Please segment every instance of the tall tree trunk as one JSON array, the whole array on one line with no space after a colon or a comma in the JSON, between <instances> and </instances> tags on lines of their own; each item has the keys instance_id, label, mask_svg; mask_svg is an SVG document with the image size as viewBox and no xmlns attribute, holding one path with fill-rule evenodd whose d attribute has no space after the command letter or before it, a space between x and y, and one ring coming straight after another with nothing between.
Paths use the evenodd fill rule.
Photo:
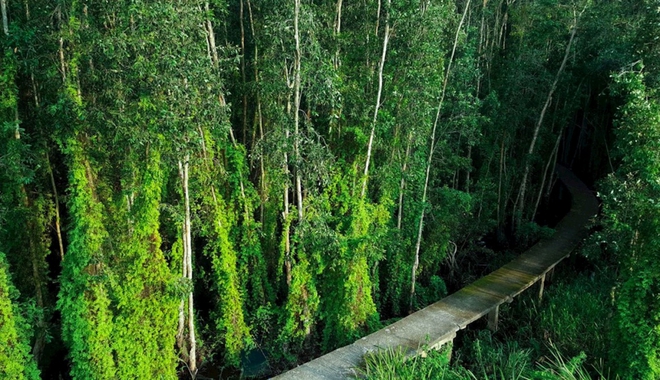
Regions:
<instances>
[{"instance_id":1,"label":"tall tree trunk","mask_svg":"<svg viewBox=\"0 0 660 380\"><path fill-rule=\"evenodd\" d=\"M179 305L178 325L176 338L177 342L177 345L182 353L187 357L188 357L187 351L185 345L185 323L186 319L185 310L185 299L182 298ZM186 222L184 221L182 228L182 247L183 251L182 262L182 279L188 279L187 269L188 271L187 262L187 243ZM183 181L183 169L182 162L179 160L179 174L182 181L182 187L184 186Z\"/></svg>"},{"instance_id":2,"label":"tall tree trunk","mask_svg":"<svg viewBox=\"0 0 660 380\"><path fill-rule=\"evenodd\" d=\"M294 9L294 28L295 48L296 52L295 57L294 80L294 163L296 195L299 223L303 218L303 197L300 170L300 166L302 163L299 146L300 142L300 132L299 128L300 118L301 88L301 61L300 36L299 28L300 6L300 0L295 0Z\"/></svg>"},{"instance_id":3,"label":"tall tree trunk","mask_svg":"<svg viewBox=\"0 0 660 380\"><path fill-rule=\"evenodd\" d=\"M245 39L244 16L244 1L240 0L239 20L240 24L241 42L241 72L243 88L242 105L243 119L242 117L243 138L243 142L246 146L248 145L247 136L247 113L248 105L247 101L246 84L246 68L245 57L246 53L245 48Z\"/></svg>"},{"instance_id":4,"label":"tall tree trunk","mask_svg":"<svg viewBox=\"0 0 660 380\"><path fill-rule=\"evenodd\" d=\"M530 220L533 220L537 212L540 201L542 197L545 184L549 168L553 162L556 162L556 157L560 141L561 141L562 132L561 129L556 139L555 144L552 150L545 167L544 172L539 190L531 218Z\"/></svg>"},{"instance_id":5,"label":"tall tree trunk","mask_svg":"<svg viewBox=\"0 0 660 380\"><path fill-rule=\"evenodd\" d=\"M43 311L45 308L45 304L43 292L43 286L42 275L40 267L43 263L38 254L43 236L39 236L39 230L35 224L34 216L35 211L32 202L29 197L25 185L21 185L20 189L23 196L23 204L28 212L26 216L26 223L25 227L27 231L28 245L32 270L32 277L34 288L37 308ZM35 360L38 364L46 342L46 324L43 313L39 313L37 318L36 325L35 339L32 351Z\"/></svg>"},{"instance_id":6,"label":"tall tree trunk","mask_svg":"<svg viewBox=\"0 0 660 380\"><path fill-rule=\"evenodd\" d=\"M337 0L336 9L335 22L333 30L334 38L334 42L336 43L335 54L333 61L333 66L336 72L338 71L341 65L341 60L340 56L341 46L340 38L341 30L343 0ZM333 127L336 126L338 139L341 135L341 126L340 122L342 110L341 107L337 108L333 107L331 113L332 117L329 123L328 135L331 140L333 137Z\"/></svg>"},{"instance_id":7,"label":"tall tree trunk","mask_svg":"<svg viewBox=\"0 0 660 380\"><path fill-rule=\"evenodd\" d=\"M481 193L479 197L479 206L477 214L477 224L481 226L481 216L483 208L484 198L484 194L486 190L485 186L481 188ZM481 178L485 179L489 178L490 175L491 165L495 155L495 151L493 150L488 160L488 162L486 166L486 172L484 176Z\"/></svg>"},{"instance_id":8,"label":"tall tree trunk","mask_svg":"<svg viewBox=\"0 0 660 380\"><path fill-rule=\"evenodd\" d=\"M179 305L178 322L176 338L177 346L182 353L187 357L185 345L185 300L182 298ZM182 268L182 278L187 278L187 266L184 264ZM185 239L185 233L184 235L183 239ZM185 241L183 244L185 245ZM185 262L185 260L182 261Z\"/></svg>"},{"instance_id":9,"label":"tall tree trunk","mask_svg":"<svg viewBox=\"0 0 660 380\"><path fill-rule=\"evenodd\" d=\"M340 46L339 39L341 31L342 10L343 0L337 0L336 9L336 13L334 29L334 33L335 41L337 44L335 53L334 64L335 69L338 69L340 65Z\"/></svg>"},{"instance_id":10,"label":"tall tree trunk","mask_svg":"<svg viewBox=\"0 0 660 380\"><path fill-rule=\"evenodd\" d=\"M382 0L377 0L377 16L375 29L374 34L377 39L378 36L378 32L380 25L380 17L382 2ZM388 0L388 5L389 3L392 0Z\"/></svg>"},{"instance_id":11,"label":"tall tree trunk","mask_svg":"<svg viewBox=\"0 0 660 380\"><path fill-rule=\"evenodd\" d=\"M63 30L62 31L63 23L62 18L61 7L58 7L57 10L58 26L61 30L60 31L60 36L58 41L59 45L58 49L58 53L60 61L60 67L61 75L63 83L65 83L67 77L65 60L64 55L64 41L62 36Z\"/></svg>"},{"instance_id":12,"label":"tall tree trunk","mask_svg":"<svg viewBox=\"0 0 660 380\"><path fill-rule=\"evenodd\" d=\"M290 202L289 197L289 192L288 179L290 179L288 165L289 167L288 153L285 148L284 155L284 172L286 176L286 180L284 181L283 196L283 205L284 207L283 216L285 259L285 271L287 284L290 288L292 279L292 263L291 252L290 229L290 222L289 217L290 211L289 206ZM287 113L291 114L291 100L289 95L287 99ZM289 127L287 124L285 131L285 137L287 142L289 141L290 135ZM287 86L289 86L288 79L287 80Z\"/></svg>"},{"instance_id":13,"label":"tall tree trunk","mask_svg":"<svg viewBox=\"0 0 660 380\"><path fill-rule=\"evenodd\" d=\"M501 213L502 205L502 182L504 166L505 148L505 140L506 134L504 134L502 138L500 150L500 158L498 182L498 189L497 212L497 225L499 229L502 224L502 211Z\"/></svg>"},{"instance_id":14,"label":"tall tree trunk","mask_svg":"<svg viewBox=\"0 0 660 380\"><path fill-rule=\"evenodd\" d=\"M484 51L484 48L483 48L486 37L485 33L485 13L486 7L488 0L484 0L482 4L479 36L479 40L477 52L477 67L481 74L487 70L482 69L482 63ZM480 74L477 84L476 94L479 98L481 87L481 76Z\"/></svg>"},{"instance_id":15,"label":"tall tree trunk","mask_svg":"<svg viewBox=\"0 0 660 380\"><path fill-rule=\"evenodd\" d=\"M57 190L52 169L51 161L50 161L48 152L46 152L46 158L53 192L54 200L53 200L55 208L55 228L57 236L58 242L58 246L61 260L65 259L64 258L64 251L62 235L60 225L61 227L61 221L59 203L59 199Z\"/></svg>"},{"instance_id":16,"label":"tall tree trunk","mask_svg":"<svg viewBox=\"0 0 660 380\"><path fill-rule=\"evenodd\" d=\"M555 151L555 156L553 160L552 161L552 166L549 172L549 176L550 176L547 187L546 188L545 197L548 198L550 197L552 190L557 179L556 176L555 171L558 159L559 149L559 145L558 145Z\"/></svg>"},{"instance_id":17,"label":"tall tree trunk","mask_svg":"<svg viewBox=\"0 0 660 380\"><path fill-rule=\"evenodd\" d=\"M184 164L179 160L179 169L182 182L182 186L184 198L185 216L183 227L183 274L192 284L192 246L191 219L189 189L189 165L190 155L186 154ZM197 371L196 344L196 340L194 322L194 308L193 291L191 290L188 295L187 313L188 341L189 346L188 355L188 366L191 373L195 376ZM181 325L181 319L178 324Z\"/></svg>"},{"instance_id":18,"label":"tall tree trunk","mask_svg":"<svg viewBox=\"0 0 660 380\"><path fill-rule=\"evenodd\" d=\"M206 25L208 40L212 54L212 61L215 68L219 68L219 60L213 27L211 20L207 17ZM239 184L245 213L248 217L247 200L242 174L239 168L238 172L239 176ZM231 141L235 149L238 145L232 129L230 128L229 132ZM204 132L200 129L200 133L202 138L202 146L205 154ZM210 12L209 3L205 2L205 8L207 13ZM213 193L214 201L215 199L215 191L213 185L210 186ZM222 101L222 105L225 106L224 101Z\"/></svg>"},{"instance_id":19,"label":"tall tree trunk","mask_svg":"<svg viewBox=\"0 0 660 380\"><path fill-rule=\"evenodd\" d=\"M498 36L498 47L503 50L506 49L506 43L505 32L508 22L508 10L509 0L507 0L507 8L505 11Z\"/></svg>"},{"instance_id":20,"label":"tall tree trunk","mask_svg":"<svg viewBox=\"0 0 660 380\"><path fill-rule=\"evenodd\" d=\"M215 68L218 68L218 64L219 58L215 39L215 35L213 30L213 26L210 18L207 18L206 21L207 34L209 41L210 48L212 57L212 62ZM210 8L208 0L205 4L205 10L208 15L210 12Z\"/></svg>"},{"instance_id":21,"label":"tall tree trunk","mask_svg":"<svg viewBox=\"0 0 660 380\"><path fill-rule=\"evenodd\" d=\"M45 147L46 154L46 158L51 185L53 192L55 212L55 228L58 241L58 246L61 260L63 261L64 257L64 251L62 234L61 229L61 217L58 194L51 163L47 147ZM35 106L40 109L39 95L33 71L30 71L30 78L34 95ZM30 20L30 14L27 1L25 3L26 18Z\"/></svg>"},{"instance_id":22,"label":"tall tree trunk","mask_svg":"<svg viewBox=\"0 0 660 380\"><path fill-rule=\"evenodd\" d=\"M516 221L516 226L518 226L523 216L526 189L527 185L527 181L531 167L531 163L530 159L534 152L537 138L547 110L551 102L559 80L565 68L577 28L577 19L576 19L571 31L570 38L565 50L565 54L561 65L556 75L543 107L535 128L532 140L527 153L525 168L516 204L514 208L513 215Z\"/></svg>"},{"instance_id":23,"label":"tall tree trunk","mask_svg":"<svg viewBox=\"0 0 660 380\"><path fill-rule=\"evenodd\" d=\"M413 131L410 131L405 156L402 168L402 174L400 183L399 194L399 199L397 221L397 229L401 231L402 223L403 207L403 203L405 184L405 173L407 169L407 164L410 153L411 144L413 133Z\"/></svg>"},{"instance_id":24,"label":"tall tree trunk","mask_svg":"<svg viewBox=\"0 0 660 380\"><path fill-rule=\"evenodd\" d=\"M261 92L259 88L260 77L259 72L259 54L256 34L254 26L254 21L251 3L250 0L247 0L248 13L250 22L250 28L254 46L254 54L253 63L255 84L257 88L256 96L258 124L260 140L264 140L264 123L261 100ZM266 196L267 187L264 159L264 155L262 154L259 159L260 163L260 194L261 198L260 207L260 220L263 226L264 220L264 207Z\"/></svg>"},{"instance_id":25,"label":"tall tree trunk","mask_svg":"<svg viewBox=\"0 0 660 380\"><path fill-rule=\"evenodd\" d=\"M470 0L468 0L465 7L461 20L457 28L451 55L448 64L443 83L441 98L440 98L430 140L430 148L426 168L425 179L422 197L422 209L419 220L417 239L415 247L414 260L412 270L411 282L410 303L409 308L412 312L413 301L415 290L417 270L419 266L419 253L421 245L424 218L426 206L427 195L433 156L435 144L436 133L446 92L447 85L458 42L458 38L470 6Z\"/></svg>"},{"instance_id":26,"label":"tall tree trunk","mask_svg":"<svg viewBox=\"0 0 660 380\"><path fill-rule=\"evenodd\" d=\"M9 36L8 18L6 0L0 0L0 7L2 15L3 30L5 35Z\"/></svg>"},{"instance_id":27,"label":"tall tree trunk","mask_svg":"<svg viewBox=\"0 0 660 380\"><path fill-rule=\"evenodd\" d=\"M390 36L389 13L389 8L392 0L388 0L388 4L385 16L385 32L383 40L383 45L381 58L379 66L379 81L376 102L370 135L368 144L366 161L364 170L361 194L361 198L365 197L368 179L368 174L376 125L381 102L383 83L383 73L386 57L388 44ZM380 11L380 0L379 2L379 13Z\"/></svg>"},{"instance_id":28,"label":"tall tree trunk","mask_svg":"<svg viewBox=\"0 0 660 380\"><path fill-rule=\"evenodd\" d=\"M472 145L468 145L468 154L467 156L468 162L470 165L470 169L469 167L466 171L466 176L465 185L466 193L469 194L470 192L471 177L472 157Z\"/></svg>"}]
</instances>

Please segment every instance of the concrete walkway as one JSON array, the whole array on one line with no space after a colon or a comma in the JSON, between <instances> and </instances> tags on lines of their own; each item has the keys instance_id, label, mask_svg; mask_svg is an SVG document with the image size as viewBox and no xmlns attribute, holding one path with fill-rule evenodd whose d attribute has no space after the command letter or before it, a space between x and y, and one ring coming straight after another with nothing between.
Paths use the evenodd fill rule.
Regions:
<instances>
[{"instance_id":1,"label":"concrete walkway","mask_svg":"<svg viewBox=\"0 0 660 380\"><path fill-rule=\"evenodd\" d=\"M488 316L489 328L496 330L499 306L503 303L508 302L535 283L540 281L539 296L542 296L546 274L573 251L587 235L587 225L590 219L598 213L598 204L593 194L574 174L564 167L557 167L558 177L566 185L572 196L572 206L570 211L556 227L556 232L552 237L541 241L506 265L443 299L347 346L338 349L278 376L274 379L282 380L299 379L306 380L355 378L358 367L363 364L363 356L367 353L383 349L397 348L407 350L412 354L422 347L437 348L453 340L457 332L481 317Z\"/></svg>"}]
</instances>

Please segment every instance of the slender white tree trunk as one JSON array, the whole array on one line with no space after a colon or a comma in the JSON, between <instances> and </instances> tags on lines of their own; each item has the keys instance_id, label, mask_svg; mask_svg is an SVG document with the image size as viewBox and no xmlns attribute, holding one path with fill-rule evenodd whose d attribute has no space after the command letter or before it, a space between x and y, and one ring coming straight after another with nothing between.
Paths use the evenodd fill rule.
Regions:
<instances>
[{"instance_id":1,"label":"slender white tree trunk","mask_svg":"<svg viewBox=\"0 0 660 380\"><path fill-rule=\"evenodd\" d=\"M6 0L0 0L0 7L2 15L3 30L5 35L8 36L9 34L8 20L7 9Z\"/></svg>"},{"instance_id":2,"label":"slender white tree trunk","mask_svg":"<svg viewBox=\"0 0 660 380\"><path fill-rule=\"evenodd\" d=\"M189 164L190 156L187 154L184 162L179 161L179 168L182 184L184 199L185 214L183 228L183 277L187 279L192 283L192 248L191 219L189 189ZM188 357L188 367L193 375L197 373L196 344L196 340L194 322L194 305L193 294L192 289L188 295L188 302L187 315L183 319L187 318L189 352ZM183 300L179 312L179 329L182 330Z\"/></svg>"},{"instance_id":3,"label":"slender white tree trunk","mask_svg":"<svg viewBox=\"0 0 660 380\"><path fill-rule=\"evenodd\" d=\"M377 39L378 36L378 32L380 25L380 17L382 2L381 0L377 0L377 17L374 35L375 35ZM389 1L391 0L387 0L389 5Z\"/></svg>"},{"instance_id":4,"label":"slender white tree trunk","mask_svg":"<svg viewBox=\"0 0 660 380\"><path fill-rule=\"evenodd\" d=\"M240 24L241 42L241 70L242 82L245 87L246 82L245 43L244 13L244 1L240 0L239 20ZM247 109L248 111L247 93L243 90L242 103L243 113L242 124L243 134L243 138L242 142L247 146L248 145L247 136Z\"/></svg>"},{"instance_id":5,"label":"slender white tree trunk","mask_svg":"<svg viewBox=\"0 0 660 380\"><path fill-rule=\"evenodd\" d=\"M61 35L57 43L59 43L58 52L60 63L60 67L61 75L63 83L65 83L67 77L65 61L64 54L63 38ZM62 30L63 23L62 18L61 10L58 6L57 14L58 22L58 27ZM5 0L0 0L1 2Z\"/></svg>"},{"instance_id":6,"label":"slender white tree trunk","mask_svg":"<svg viewBox=\"0 0 660 380\"><path fill-rule=\"evenodd\" d=\"M335 39L337 45L335 53L334 64L335 69L339 68L340 64L340 51L339 38L341 31L342 12L343 0L337 0L336 9L336 13L334 33Z\"/></svg>"},{"instance_id":7,"label":"slender white tree trunk","mask_svg":"<svg viewBox=\"0 0 660 380\"><path fill-rule=\"evenodd\" d=\"M456 50L461 29L466 17L470 4L470 0L468 0L460 22L457 28L451 55L448 64L443 83L442 91L438 106L435 120L433 126L430 141L430 149L426 167L425 178L422 197L422 209L419 220L417 239L415 247L414 260L412 269L410 301L410 311L412 311L413 299L415 294L415 290L417 270L419 266L419 253L421 245L424 217L425 213L427 196L430 173L435 146L436 133L446 92L447 84Z\"/></svg>"},{"instance_id":8,"label":"slender white tree trunk","mask_svg":"<svg viewBox=\"0 0 660 380\"><path fill-rule=\"evenodd\" d=\"M465 190L467 194L470 194L471 174L470 168L468 168L466 171ZM468 152L467 156L468 162L469 163L471 168L472 164L472 145L468 145Z\"/></svg>"},{"instance_id":9,"label":"slender white tree trunk","mask_svg":"<svg viewBox=\"0 0 660 380\"><path fill-rule=\"evenodd\" d=\"M209 41L210 48L212 57L212 61L213 65L217 68L219 59L212 23L210 17L206 21L207 34ZM209 3L208 0L205 4L205 10L208 14L210 11Z\"/></svg>"},{"instance_id":10,"label":"slender white tree trunk","mask_svg":"<svg viewBox=\"0 0 660 380\"><path fill-rule=\"evenodd\" d=\"M296 195L299 221L303 220L303 199L300 169L299 167L302 162L299 149L300 137L299 125L300 121L301 83L301 59L299 23L300 11L300 0L295 0L294 9L294 32L296 55L295 54L294 91L294 133L295 177Z\"/></svg>"},{"instance_id":11,"label":"slender white tree trunk","mask_svg":"<svg viewBox=\"0 0 660 380\"><path fill-rule=\"evenodd\" d=\"M253 64L255 82L259 88L260 79L259 70L259 53L256 34L254 26L254 21L251 3L250 0L247 0L248 13L250 22L250 28L254 46L254 53ZM263 225L264 222L264 206L266 198L266 174L263 154L260 158L260 194L261 198L260 207L260 220ZM258 90L256 94L257 112L260 139L264 140L264 126L262 108L260 94Z\"/></svg>"},{"instance_id":12,"label":"slender white tree trunk","mask_svg":"<svg viewBox=\"0 0 660 380\"><path fill-rule=\"evenodd\" d=\"M407 164L410 152L411 143L413 134L412 130L409 135L405 156L402 168L402 174L400 183L399 196L399 200L397 220L397 229L401 230L402 225L403 203L404 194L405 186L405 173L407 169Z\"/></svg>"},{"instance_id":13,"label":"slender white tree trunk","mask_svg":"<svg viewBox=\"0 0 660 380\"><path fill-rule=\"evenodd\" d=\"M214 67L218 69L219 63L219 57L218 55L213 26L211 20L207 18L206 22L207 36L211 53L212 55L211 60ZM247 199L246 197L242 174L239 169L239 184L245 213L247 218L248 211L247 206ZM233 146L236 148L238 144L231 128L230 130L230 136ZM205 154L204 134L200 128L200 130L202 141L202 146ZM217 201L215 194L214 186L211 184L211 188L214 200L217 206ZM210 12L209 3L205 2L205 7L206 13ZM243 75L243 79L245 82L245 75ZM224 100L222 100L222 104L224 107ZM242 26L242 19L241 24Z\"/></svg>"},{"instance_id":14,"label":"slender white tree trunk","mask_svg":"<svg viewBox=\"0 0 660 380\"><path fill-rule=\"evenodd\" d=\"M185 350L185 301L182 297L179 306L178 325L176 338L177 340L177 345L182 352L186 351ZM187 240L186 225L185 220L182 229L182 242L183 246L182 269L182 278L186 279L188 278L187 271ZM181 161L179 161L179 173L182 180L182 186L184 186L183 181L184 176L183 173L183 165Z\"/></svg>"},{"instance_id":15,"label":"slender white tree trunk","mask_svg":"<svg viewBox=\"0 0 660 380\"><path fill-rule=\"evenodd\" d=\"M61 260L65 259L64 258L64 251L62 235L61 230L61 223L59 203L59 199L51 164L48 153L46 153L46 157L48 165L48 169L52 186L54 199L53 200L55 208L55 227L58 240L58 244L60 255Z\"/></svg>"},{"instance_id":16,"label":"slender white tree trunk","mask_svg":"<svg viewBox=\"0 0 660 380\"><path fill-rule=\"evenodd\" d=\"M289 205L289 185L288 187L289 171L288 166L289 164L288 153L285 148L284 155L284 172L286 176L286 180L284 181L283 196L283 204L284 208L283 215L284 224L285 232L284 230L285 248L285 270L287 285L290 286L292 279L292 263L290 243L290 227L289 216L290 212ZM290 138L290 132L288 124L285 128L285 136L287 143ZM287 113L290 114L291 110L291 101L289 96L287 100ZM287 81L287 87L289 84L288 79Z\"/></svg>"},{"instance_id":17,"label":"slender white tree trunk","mask_svg":"<svg viewBox=\"0 0 660 380\"><path fill-rule=\"evenodd\" d=\"M535 216L542 197L545 184L548 172L551 165L555 160L562 134L561 130L556 139L555 144L546 164L543 175L542 180L537 197L534 208L533 212L531 215L531 221L534 217Z\"/></svg>"},{"instance_id":18,"label":"slender white tree trunk","mask_svg":"<svg viewBox=\"0 0 660 380\"><path fill-rule=\"evenodd\" d=\"M392 0L388 0L388 10L386 10L385 21L385 32L383 40L383 45L381 58L379 66L379 81L376 102L370 135L368 144L366 161L364 171L362 188L361 193L361 197L364 198L366 191L368 179L368 175L376 124L381 102L383 83L383 69L385 64L388 44L390 36L389 13L389 6ZM379 2L379 14L380 12L380 0Z\"/></svg>"},{"instance_id":19,"label":"slender white tree trunk","mask_svg":"<svg viewBox=\"0 0 660 380\"><path fill-rule=\"evenodd\" d=\"M522 218L524 209L526 188L531 165L530 158L534 152L537 138L548 108L552 102L552 98L557 86L559 80L565 68L577 28L577 18L573 27L572 27L570 38L565 50L565 54L561 65L556 75L541 112L535 128L534 132L527 154L524 172L516 204L514 207L514 217L518 225Z\"/></svg>"},{"instance_id":20,"label":"slender white tree trunk","mask_svg":"<svg viewBox=\"0 0 660 380\"><path fill-rule=\"evenodd\" d=\"M502 187L502 183L504 167L505 147L505 140L506 134L503 134L500 149L499 175L498 178L498 189L497 212L497 224L498 230L501 225Z\"/></svg>"}]
</instances>

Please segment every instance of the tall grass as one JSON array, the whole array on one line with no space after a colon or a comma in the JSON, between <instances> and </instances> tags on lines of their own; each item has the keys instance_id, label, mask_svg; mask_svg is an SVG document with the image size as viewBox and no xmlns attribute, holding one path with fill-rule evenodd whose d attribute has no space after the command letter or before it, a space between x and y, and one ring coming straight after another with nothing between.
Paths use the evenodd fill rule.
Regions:
<instances>
[{"instance_id":1,"label":"tall grass","mask_svg":"<svg viewBox=\"0 0 660 380\"><path fill-rule=\"evenodd\" d=\"M576 356L568 358L561 354L555 346L548 347L551 353L551 358L543 358L542 362L534 363L531 358L531 350L518 348L515 344L505 344L478 340L472 347L479 351L472 353L477 361L472 369L456 364L451 365L446 352L432 352L426 356L409 357L402 351L388 350L369 356L365 359L365 367L360 377L370 380L597 380L604 380L609 379L598 370L596 376L592 376L585 366L586 355L582 353Z\"/></svg>"},{"instance_id":2,"label":"tall grass","mask_svg":"<svg viewBox=\"0 0 660 380\"><path fill-rule=\"evenodd\" d=\"M445 348L439 351L431 351L422 355L412 356L407 355L405 351L401 350L385 350L365 357L365 366L360 377L371 380L445 380L477 380L478 378L468 370L464 368L453 368L449 365L451 348Z\"/></svg>"}]
</instances>

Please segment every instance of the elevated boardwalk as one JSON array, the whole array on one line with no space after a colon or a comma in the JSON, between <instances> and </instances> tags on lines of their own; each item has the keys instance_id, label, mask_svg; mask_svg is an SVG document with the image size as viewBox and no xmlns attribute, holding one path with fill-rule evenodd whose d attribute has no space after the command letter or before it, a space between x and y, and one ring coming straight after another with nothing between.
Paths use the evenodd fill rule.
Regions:
<instances>
[{"instance_id":1,"label":"elevated boardwalk","mask_svg":"<svg viewBox=\"0 0 660 380\"><path fill-rule=\"evenodd\" d=\"M453 340L457 332L476 320L487 315L489 327L496 330L499 306L504 303L508 302L535 283L540 282L539 296L542 296L545 277L559 262L569 255L587 235L588 220L597 214L598 204L593 194L574 174L564 167L557 167L558 177L565 184L572 196L571 210L556 227L556 233L550 238L542 240L512 261L499 269L441 300L355 342L302 365L278 376L274 379L281 380L300 379L309 380L354 378L365 354L382 349L401 348L414 354L422 346L437 348Z\"/></svg>"}]
</instances>

